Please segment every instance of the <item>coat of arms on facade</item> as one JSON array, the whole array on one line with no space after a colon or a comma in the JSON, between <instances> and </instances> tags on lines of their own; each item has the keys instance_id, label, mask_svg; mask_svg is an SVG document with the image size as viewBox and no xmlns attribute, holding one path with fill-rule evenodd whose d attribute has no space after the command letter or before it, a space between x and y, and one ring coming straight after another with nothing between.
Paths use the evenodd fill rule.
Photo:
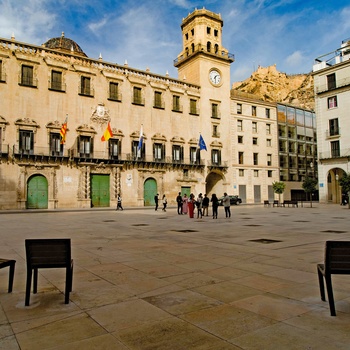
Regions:
<instances>
[{"instance_id":1,"label":"coat of arms on facade","mask_svg":"<svg viewBox=\"0 0 350 350\"><path fill-rule=\"evenodd\" d=\"M100 124L104 124L110 121L109 111L105 106L103 103L99 103L96 107L92 108L92 110L91 121Z\"/></svg>"}]
</instances>

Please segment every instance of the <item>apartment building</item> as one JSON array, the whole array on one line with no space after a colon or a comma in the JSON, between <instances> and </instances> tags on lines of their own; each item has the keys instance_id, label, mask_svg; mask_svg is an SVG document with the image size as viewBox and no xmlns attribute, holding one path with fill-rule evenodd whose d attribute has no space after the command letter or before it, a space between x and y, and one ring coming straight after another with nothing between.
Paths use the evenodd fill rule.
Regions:
<instances>
[{"instance_id":1,"label":"apartment building","mask_svg":"<svg viewBox=\"0 0 350 350\"><path fill-rule=\"evenodd\" d=\"M342 195L341 187L339 185L339 180L344 174L350 172L350 139L348 132L350 125L349 110L350 112L350 38L342 41L340 48L316 58L313 67L313 73L316 99L315 103L317 119L318 159L318 168L319 190L320 202L325 203L340 203Z\"/></svg>"}]
</instances>

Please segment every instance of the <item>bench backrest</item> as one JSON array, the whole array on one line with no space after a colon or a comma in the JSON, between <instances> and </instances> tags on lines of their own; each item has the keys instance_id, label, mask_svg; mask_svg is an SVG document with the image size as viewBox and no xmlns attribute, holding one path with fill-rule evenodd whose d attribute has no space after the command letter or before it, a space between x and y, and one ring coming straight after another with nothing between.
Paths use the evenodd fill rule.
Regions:
<instances>
[{"instance_id":1,"label":"bench backrest","mask_svg":"<svg viewBox=\"0 0 350 350\"><path fill-rule=\"evenodd\" d=\"M26 254L27 264L27 269L38 268L54 268L65 267L70 266L71 260L71 239L63 239L25 239Z\"/></svg>"},{"instance_id":2,"label":"bench backrest","mask_svg":"<svg viewBox=\"0 0 350 350\"><path fill-rule=\"evenodd\" d=\"M325 252L325 272L332 274L350 274L350 241L326 241Z\"/></svg>"}]
</instances>

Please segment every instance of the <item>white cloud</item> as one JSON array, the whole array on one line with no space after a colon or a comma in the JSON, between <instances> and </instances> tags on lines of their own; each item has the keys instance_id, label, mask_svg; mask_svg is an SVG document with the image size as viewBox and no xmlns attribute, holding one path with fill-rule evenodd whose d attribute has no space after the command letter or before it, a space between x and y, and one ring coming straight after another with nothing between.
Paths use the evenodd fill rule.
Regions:
<instances>
[{"instance_id":1,"label":"white cloud","mask_svg":"<svg viewBox=\"0 0 350 350\"><path fill-rule=\"evenodd\" d=\"M13 32L17 40L40 44L42 43L41 40L45 35L53 26L56 18L54 14L49 12L45 7L46 3L45 0L18 0L14 1L8 0L0 0L0 36L10 38Z\"/></svg>"},{"instance_id":2,"label":"white cloud","mask_svg":"<svg viewBox=\"0 0 350 350\"><path fill-rule=\"evenodd\" d=\"M294 52L286 58L286 64L291 67L294 67L299 66L303 63L304 59L303 55L301 51L298 50Z\"/></svg>"}]
</instances>

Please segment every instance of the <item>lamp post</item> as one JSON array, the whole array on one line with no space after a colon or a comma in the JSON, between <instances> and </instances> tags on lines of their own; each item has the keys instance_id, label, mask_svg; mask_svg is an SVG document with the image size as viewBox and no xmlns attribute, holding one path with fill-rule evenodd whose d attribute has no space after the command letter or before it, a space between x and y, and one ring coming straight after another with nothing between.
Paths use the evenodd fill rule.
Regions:
<instances>
[{"instance_id":1,"label":"lamp post","mask_svg":"<svg viewBox=\"0 0 350 350\"><path fill-rule=\"evenodd\" d=\"M337 170L335 170L335 179L336 181L335 185L336 199L336 203L338 203L338 184L339 176L337 172Z\"/></svg>"}]
</instances>

